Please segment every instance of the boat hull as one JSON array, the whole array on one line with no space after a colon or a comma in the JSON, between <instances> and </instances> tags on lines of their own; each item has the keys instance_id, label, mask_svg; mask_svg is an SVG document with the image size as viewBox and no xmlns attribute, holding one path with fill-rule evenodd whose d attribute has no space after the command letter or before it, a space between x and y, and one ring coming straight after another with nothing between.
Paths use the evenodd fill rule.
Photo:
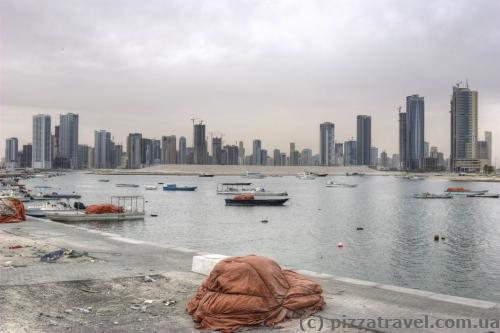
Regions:
<instances>
[{"instance_id":1,"label":"boat hull","mask_svg":"<svg viewBox=\"0 0 500 333\"><path fill-rule=\"evenodd\" d=\"M245 200L225 199L225 202L227 206L282 206L287 200L288 202L288 198L284 198L280 199L261 199Z\"/></svg>"},{"instance_id":2,"label":"boat hull","mask_svg":"<svg viewBox=\"0 0 500 333\"><path fill-rule=\"evenodd\" d=\"M484 194L488 192L488 190L483 190L479 191L447 191L445 192L451 195L480 195Z\"/></svg>"},{"instance_id":3,"label":"boat hull","mask_svg":"<svg viewBox=\"0 0 500 333\"><path fill-rule=\"evenodd\" d=\"M257 192L249 191L218 191L217 194L222 195L238 195L251 194L255 196L288 196L287 192L261 192L255 191Z\"/></svg>"},{"instance_id":4,"label":"boat hull","mask_svg":"<svg viewBox=\"0 0 500 333\"><path fill-rule=\"evenodd\" d=\"M48 213L44 216L52 221L61 222L79 222L102 221L112 221L131 220L144 219L144 213L124 213L102 214L88 214L82 213L74 214Z\"/></svg>"},{"instance_id":5,"label":"boat hull","mask_svg":"<svg viewBox=\"0 0 500 333\"><path fill-rule=\"evenodd\" d=\"M196 187L182 187L172 188L168 188L164 187L163 190L166 191L194 191L198 188Z\"/></svg>"}]
</instances>

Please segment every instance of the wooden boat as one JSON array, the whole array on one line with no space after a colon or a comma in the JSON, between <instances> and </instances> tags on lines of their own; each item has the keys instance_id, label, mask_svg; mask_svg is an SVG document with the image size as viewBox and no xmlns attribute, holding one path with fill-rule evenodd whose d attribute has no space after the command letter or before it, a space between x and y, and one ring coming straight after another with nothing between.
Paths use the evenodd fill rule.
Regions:
<instances>
[{"instance_id":1,"label":"wooden boat","mask_svg":"<svg viewBox=\"0 0 500 333\"><path fill-rule=\"evenodd\" d=\"M116 187L128 187L135 188L139 187L139 185L135 184L116 184Z\"/></svg>"},{"instance_id":2,"label":"wooden boat","mask_svg":"<svg viewBox=\"0 0 500 333\"><path fill-rule=\"evenodd\" d=\"M427 192L425 192L421 194L414 194L414 198L421 199L451 199L454 197L450 194L435 194Z\"/></svg>"},{"instance_id":3,"label":"wooden boat","mask_svg":"<svg viewBox=\"0 0 500 333\"><path fill-rule=\"evenodd\" d=\"M465 195L468 197L481 198L499 198L500 196L500 194L489 194L485 193L483 194L469 194Z\"/></svg>"},{"instance_id":4,"label":"wooden boat","mask_svg":"<svg viewBox=\"0 0 500 333\"><path fill-rule=\"evenodd\" d=\"M256 199L253 194L244 194L240 195L236 195L233 199L225 199L226 206L282 206L285 202L289 200L289 198L262 198Z\"/></svg>"},{"instance_id":5,"label":"wooden boat","mask_svg":"<svg viewBox=\"0 0 500 333\"><path fill-rule=\"evenodd\" d=\"M163 190L166 191L194 191L198 188L195 186L178 186L175 184L167 184L163 186Z\"/></svg>"}]
</instances>

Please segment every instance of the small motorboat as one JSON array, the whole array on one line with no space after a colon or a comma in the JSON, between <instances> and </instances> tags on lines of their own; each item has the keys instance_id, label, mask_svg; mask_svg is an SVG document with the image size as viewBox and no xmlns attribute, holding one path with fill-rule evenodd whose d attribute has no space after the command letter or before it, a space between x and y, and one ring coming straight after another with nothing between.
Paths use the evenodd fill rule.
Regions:
<instances>
[{"instance_id":1,"label":"small motorboat","mask_svg":"<svg viewBox=\"0 0 500 333\"><path fill-rule=\"evenodd\" d=\"M214 177L214 174L202 173L198 175L200 176L198 177Z\"/></svg>"},{"instance_id":2,"label":"small motorboat","mask_svg":"<svg viewBox=\"0 0 500 333\"><path fill-rule=\"evenodd\" d=\"M42 200L51 199L80 199L81 197L81 195L75 194L61 194L54 192L50 194L43 194L41 197ZM34 200L38 200L36 199L40 197L34 197Z\"/></svg>"},{"instance_id":3,"label":"small motorboat","mask_svg":"<svg viewBox=\"0 0 500 333\"><path fill-rule=\"evenodd\" d=\"M365 176L365 174L363 173L354 172L350 173L348 172L347 171L346 176Z\"/></svg>"},{"instance_id":4,"label":"small motorboat","mask_svg":"<svg viewBox=\"0 0 500 333\"><path fill-rule=\"evenodd\" d=\"M454 197L450 194L435 194L428 192L423 192L425 193L418 194L414 194L414 198L421 199L451 199Z\"/></svg>"},{"instance_id":5,"label":"small motorboat","mask_svg":"<svg viewBox=\"0 0 500 333\"><path fill-rule=\"evenodd\" d=\"M50 214L63 212L76 211L78 207L75 202L75 207L72 207L69 203L63 202L44 202L42 205L35 203L26 207L26 215L34 217L39 217L41 218L46 217L47 214Z\"/></svg>"},{"instance_id":6,"label":"small motorboat","mask_svg":"<svg viewBox=\"0 0 500 333\"><path fill-rule=\"evenodd\" d=\"M290 199L288 198L262 198L256 199L253 194L244 194L240 195L236 195L233 199L225 199L226 206L283 206L284 203Z\"/></svg>"},{"instance_id":7,"label":"small motorboat","mask_svg":"<svg viewBox=\"0 0 500 333\"><path fill-rule=\"evenodd\" d=\"M140 186L136 184L135 184L116 184L116 187L125 187L136 188Z\"/></svg>"},{"instance_id":8,"label":"small motorboat","mask_svg":"<svg viewBox=\"0 0 500 333\"><path fill-rule=\"evenodd\" d=\"M352 188L357 187L357 184L338 183L337 183L332 180L329 180L326 184L327 187L335 187L348 188Z\"/></svg>"},{"instance_id":9,"label":"small motorboat","mask_svg":"<svg viewBox=\"0 0 500 333\"><path fill-rule=\"evenodd\" d=\"M217 194L224 195L252 194L256 196L288 196L287 192L283 191L268 191L261 187L249 187L252 183L241 183L234 182L230 183L224 183L218 184L217 189Z\"/></svg>"},{"instance_id":10,"label":"small motorboat","mask_svg":"<svg viewBox=\"0 0 500 333\"><path fill-rule=\"evenodd\" d=\"M312 180L316 179L316 175L313 174L308 172L301 172L303 173L298 173L296 177L301 180Z\"/></svg>"},{"instance_id":11,"label":"small motorboat","mask_svg":"<svg viewBox=\"0 0 500 333\"><path fill-rule=\"evenodd\" d=\"M484 194L488 192L488 190L472 190L462 187L448 187L445 192L450 194L457 195L479 194Z\"/></svg>"},{"instance_id":12,"label":"small motorboat","mask_svg":"<svg viewBox=\"0 0 500 333\"><path fill-rule=\"evenodd\" d=\"M404 176L401 178L408 180L424 180L424 177L420 176L412 175L407 175L409 176Z\"/></svg>"},{"instance_id":13,"label":"small motorboat","mask_svg":"<svg viewBox=\"0 0 500 333\"><path fill-rule=\"evenodd\" d=\"M317 177L325 177L329 175L326 173L311 173Z\"/></svg>"},{"instance_id":14,"label":"small motorboat","mask_svg":"<svg viewBox=\"0 0 500 333\"><path fill-rule=\"evenodd\" d=\"M147 190L157 190L157 186L151 185L146 185L145 188Z\"/></svg>"},{"instance_id":15,"label":"small motorboat","mask_svg":"<svg viewBox=\"0 0 500 333\"><path fill-rule=\"evenodd\" d=\"M468 197L481 198L499 198L500 196L500 194L492 194L484 193L482 194L469 194L465 195Z\"/></svg>"},{"instance_id":16,"label":"small motorboat","mask_svg":"<svg viewBox=\"0 0 500 333\"><path fill-rule=\"evenodd\" d=\"M108 182L111 180L107 179L100 179L97 181L102 182Z\"/></svg>"},{"instance_id":17,"label":"small motorboat","mask_svg":"<svg viewBox=\"0 0 500 333\"><path fill-rule=\"evenodd\" d=\"M264 175L263 175L259 172L253 172L247 171L246 174L245 178L250 179L261 179L265 177Z\"/></svg>"},{"instance_id":18,"label":"small motorboat","mask_svg":"<svg viewBox=\"0 0 500 333\"><path fill-rule=\"evenodd\" d=\"M198 188L195 186L178 186L175 184L167 184L163 186L163 190L166 191L194 191Z\"/></svg>"}]
</instances>

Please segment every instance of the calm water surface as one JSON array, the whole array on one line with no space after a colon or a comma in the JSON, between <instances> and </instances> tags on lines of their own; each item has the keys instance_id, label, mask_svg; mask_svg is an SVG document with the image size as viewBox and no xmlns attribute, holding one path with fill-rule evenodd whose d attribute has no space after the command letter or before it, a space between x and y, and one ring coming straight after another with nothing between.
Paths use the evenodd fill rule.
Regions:
<instances>
[{"instance_id":1,"label":"calm water surface","mask_svg":"<svg viewBox=\"0 0 500 333\"><path fill-rule=\"evenodd\" d=\"M54 191L80 193L85 204L109 201L111 195L144 195L147 215L144 221L127 221L108 223L86 223L81 225L165 245L186 247L202 251L230 255L258 254L271 257L283 265L349 277L473 298L500 301L500 199L483 199L459 197L449 200L420 200L412 198L412 194L425 191L441 192L448 186L463 186L475 189L488 189L493 193L500 193L500 183L452 183L437 180L411 181L390 177L334 177L337 182L358 183L358 188L326 188L326 177L307 182L293 177L270 177L252 182L269 190L286 190L291 198L285 207L225 207L223 196L215 194L217 183L227 181L241 181L241 177L225 177L203 178L187 176L107 176L109 183L97 182L102 176L75 173L47 180L35 179L25 181L28 186L44 184L52 186ZM197 192L163 192L158 182L198 186ZM140 188L116 188L117 183L138 183ZM144 191L144 185L159 185L158 191ZM443 235L447 240L436 242L432 239L435 234ZM336 248L339 241L344 243L344 249ZM267 224L260 223L262 219L270 220ZM357 231L356 227L363 227L364 231ZM159 217L149 217L152 212Z\"/></svg>"}]
</instances>

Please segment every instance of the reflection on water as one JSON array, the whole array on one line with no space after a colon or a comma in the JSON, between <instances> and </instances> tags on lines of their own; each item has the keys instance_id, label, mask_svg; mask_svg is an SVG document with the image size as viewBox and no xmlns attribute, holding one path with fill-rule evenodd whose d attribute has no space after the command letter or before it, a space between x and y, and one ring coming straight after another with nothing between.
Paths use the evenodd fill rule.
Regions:
<instances>
[{"instance_id":1,"label":"reflection on water","mask_svg":"<svg viewBox=\"0 0 500 333\"><path fill-rule=\"evenodd\" d=\"M326 178L319 178L313 181L302 181L292 177L271 177L253 182L270 190L286 190L292 198L285 207L226 207L222 196L216 194L216 183L227 181L240 181L241 177L224 177L204 178L185 176L108 176L110 183L97 182L100 176L77 173L51 179L47 182L40 179L28 180L27 185L48 184L61 191L81 194L83 203L108 202L111 195L136 194L145 196L147 217L143 221L98 222L80 224L87 227L120 234L126 237L150 241L171 246L180 246L210 252L232 255L258 254L272 257L284 265L356 278L463 296L500 301L500 224L497 220L500 215L500 200L459 197L449 200L420 200L412 198L412 194L425 191L441 192L451 184L444 181L411 181L387 177L334 177L337 182L359 183L357 188L326 188ZM144 190L144 185L156 185L160 182L199 186L197 192L169 192ZM500 183L466 183L466 187L500 193ZM116 188L116 183L137 183L140 188ZM434 234L442 235L446 239L435 243ZM344 243L343 249L336 248L339 241ZM267 224L260 223L262 219L270 220ZM149 217L153 213L159 217Z\"/></svg>"}]
</instances>

